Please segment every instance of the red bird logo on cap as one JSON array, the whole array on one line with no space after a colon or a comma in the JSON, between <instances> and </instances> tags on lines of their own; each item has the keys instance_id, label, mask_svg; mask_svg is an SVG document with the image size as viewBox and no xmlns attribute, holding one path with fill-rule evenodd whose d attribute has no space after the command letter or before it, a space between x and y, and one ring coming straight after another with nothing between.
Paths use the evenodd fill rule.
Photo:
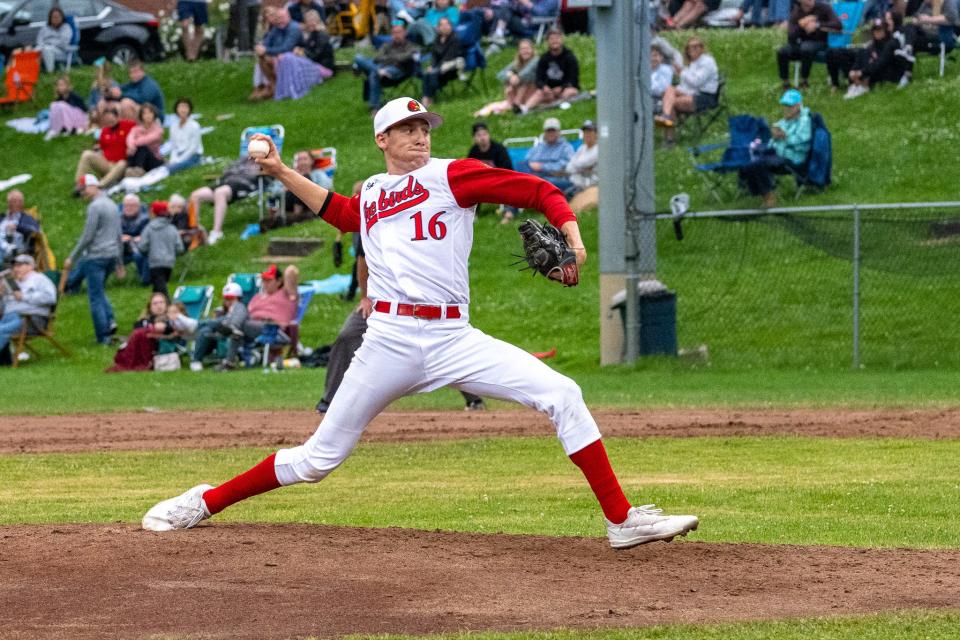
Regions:
<instances>
[{"instance_id":1,"label":"red bird logo on cap","mask_svg":"<svg viewBox=\"0 0 960 640\"><path fill-rule=\"evenodd\" d=\"M420 103L414 100L409 101L407 106L408 110L412 112L416 112L422 110L422 107Z\"/></svg>"}]
</instances>

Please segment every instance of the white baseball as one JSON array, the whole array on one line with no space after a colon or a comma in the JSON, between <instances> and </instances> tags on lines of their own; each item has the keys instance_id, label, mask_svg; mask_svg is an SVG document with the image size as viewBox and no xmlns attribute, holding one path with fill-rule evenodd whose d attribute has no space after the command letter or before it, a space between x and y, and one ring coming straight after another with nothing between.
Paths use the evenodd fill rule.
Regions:
<instances>
[{"instance_id":1,"label":"white baseball","mask_svg":"<svg viewBox=\"0 0 960 640\"><path fill-rule=\"evenodd\" d=\"M267 141L262 139L254 139L248 142L247 148L248 156L252 158L263 158L270 152L270 147Z\"/></svg>"}]
</instances>

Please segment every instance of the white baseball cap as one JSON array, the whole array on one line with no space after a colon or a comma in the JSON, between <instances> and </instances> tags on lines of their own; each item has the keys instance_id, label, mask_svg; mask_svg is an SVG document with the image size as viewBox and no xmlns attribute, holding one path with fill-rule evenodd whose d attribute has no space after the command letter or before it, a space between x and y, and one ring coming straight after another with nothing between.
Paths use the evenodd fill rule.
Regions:
<instances>
[{"instance_id":1,"label":"white baseball cap","mask_svg":"<svg viewBox=\"0 0 960 640\"><path fill-rule=\"evenodd\" d=\"M242 288L235 282L230 282L225 285L222 290L222 297L241 298L243 294Z\"/></svg>"},{"instance_id":2,"label":"white baseball cap","mask_svg":"<svg viewBox=\"0 0 960 640\"><path fill-rule=\"evenodd\" d=\"M96 175L88 173L82 176L79 183L79 187L96 186L100 186L100 182Z\"/></svg>"},{"instance_id":3,"label":"white baseball cap","mask_svg":"<svg viewBox=\"0 0 960 640\"><path fill-rule=\"evenodd\" d=\"M401 97L388 102L377 112L374 118L374 135L384 132L391 127L404 121L415 118L420 118L427 121L431 129L437 128L444 122L440 115L430 112L418 101L409 97Z\"/></svg>"},{"instance_id":4,"label":"white baseball cap","mask_svg":"<svg viewBox=\"0 0 960 640\"><path fill-rule=\"evenodd\" d=\"M549 117L544 120L543 126L543 130L545 131L553 129L556 130L561 130L561 125L560 120L554 117Z\"/></svg>"}]
</instances>

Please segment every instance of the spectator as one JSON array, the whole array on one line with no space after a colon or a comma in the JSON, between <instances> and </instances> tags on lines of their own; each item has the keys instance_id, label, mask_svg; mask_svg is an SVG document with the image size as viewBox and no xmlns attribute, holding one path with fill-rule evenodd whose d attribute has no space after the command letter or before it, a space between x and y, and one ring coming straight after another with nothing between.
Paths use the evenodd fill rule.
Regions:
<instances>
[{"instance_id":1,"label":"spectator","mask_svg":"<svg viewBox=\"0 0 960 640\"><path fill-rule=\"evenodd\" d=\"M296 266L289 265L281 275L276 265L271 264L268 269L261 273L262 289L251 299L247 309L248 315L242 326L242 335L232 333L228 338L228 355L217 369L223 371L237 368L237 355L244 342L255 339L261 334L265 325L270 324L277 325L281 331L285 331L295 318L300 295L297 289L299 272ZM285 335L293 341L296 336Z\"/></svg>"},{"instance_id":2,"label":"spectator","mask_svg":"<svg viewBox=\"0 0 960 640\"><path fill-rule=\"evenodd\" d=\"M117 214L115 205L100 189L100 182L94 174L86 174L80 179L81 195L90 202L84 228L80 238L63 265L64 270L69 271L75 260L81 258L80 269L87 282L89 302L96 340L100 344L109 345L116 331L113 310L105 291L105 283L110 272L116 268L117 277L123 279L125 272L121 258L122 250L120 227L120 218Z\"/></svg>"},{"instance_id":3,"label":"spectator","mask_svg":"<svg viewBox=\"0 0 960 640\"><path fill-rule=\"evenodd\" d=\"M581 127L582 137L582 143L567 164L565 170L572 184L570 195L575 199L578 195L581 208L586 208L582 203L590 201L590 194L584 194L588 191L594 194L591 201L596 202L596 194L599 178L597 174L598 152L598 139L596 127L592 120L585 120Z\"/></svg>"},{"instance_id":4,"label":"spectator","mask_svg":"<svg viewBox=\"0 0 960 640\"><path fill-rule=\"evenodd\" d=\"M680 85L667 87L663 95L662 104L662 115L655 116L656 124L667 128L666 134L667 140L672 142L674 138L675 119L678 113L695 113L716 107L718 103L719 72L715 59L707 52L704 44L699 38L693 37L688 40L684 50L686 67L675 66L675 70L679 75Z\"/></svg>"},{"instance_id":5,"label":"spectator","mask_svg":"<svg viewBox=\"0 0 960 640\"><path fill-rule=\"evenodd\" d=\"M133 326L133 330L124 343L120 347L114 357L114 364L105 371L108 372L141 371L152 369L153 357L158 348L158 339L165 336L172 334L173 330L166 314L169 302L165 293L153 291L145 308Z\"/></svg>"},{"instance_id":6,"label":"spectator","mask_svg":"<svg viewBox=\"0 0 960 640\"><path fill-rule=\"evenodd\" d=\"M149 277L154 292L160 292L167 296L169 295L167 286L176 260L176 256L184 252L184 246L177 229L170 221L167 203L163 201L156 201L151 204L152 218L143 231L138 245L140 252L146 256L149 269Z\"/></svg>"},{"instance_id":7,"label":"spectator","mask_svg":"<svg viewBox=\"0 0 960 640\"><path fill-rule=\"evenodd\" d=\"M49 106L49 128L44 137L45 140L50 140L59 135L80 134L86 130L89 123L85 103L81 97L74 92L68 76L60 76L56 82L54 99Z\"/></svg>"},{"instance_id":8,"label":"spectator","mask_svg":"<svg viewBox=\"0 0 960 640\"><path fill-rule=\"evenodd\" d=\"M177 99L174 105L177 120L171 124L169 137L171 148L167 171L171 174L197 165L201 162L204 150L203 149L201 127L192 117L193 105L189 98L182 97Z\"/></svg>"},{"instance_id":9,"label":"spectator","mask_svg":"<svg viewBox=\"0 0 960 640\"><path fill-rule=\"evenodd\" d=\"M199 325L198 321L190 317L187 311L186 305L181 301L177 300L170 303L167 308L167 317L170 325L176 336L185 340L194 339Z\"/></svg>"},{"instance_id":10,"label":"spectator","mask_svg":"<svg viewBox=\"0 0 960 640\"><path fill-rule=\"evenodd\" d=\"M663 97L667 90L672 87L674 72L673 67L665 62L662 54L659 48L651 47L650 55L651 73L651 92L653 100L653 110L654 114L661 114L663 107Z\"/></svg>"},{"instance_id":11,"label":"spectator","mask_svg":"<svg viewBox=\"0 0 960 640\"><path fill-rule=\"evenodd\" d=\"M332 189L333 182L329 175L322 169L314 168L314 159L309 151L302 150L295 153L292 166L296 172L324 188ZM287 191L284 195L284 209L287 225L315 219L313 212L293 192ZM279 225L278 221L271 220L266 224L266 228L271 228ZM261 227L265 226L262 222Z\"/></svg>"},{"instance_id":12,"label":"spectator","mask_svg":"<svg viewBox=\"0 0 960 640\"><path fill-rule=\"evenodd\" d=\"M784 93L780 100L785 117L774 124L771 131L772 139L770 147L771 153L761 153L758 160L740 172L740 177L749 189L751 194L762 196L762 206L767 207L775 206L777 201L774 189L775 185L773 174L785 174L791 169L802 170L810 150L812 139L812 122L809 109L802 104L802 94L794 88Z\"/></svg>"},{"instance_id":13,"label":"spectator","mask_svg":"<svg viewBox=\"0 0 960 640\"><path fill-rule=\"evenodd\" d=\"M425 0L387 0L387 4L390 14L390 19L395 22L402 21L407 25L412 25L425 14L427 3Z\"/></svg>"},{"instance_id":14,"label":"spectator","mask_svg":"<svg viewBox=\"0 0 960 640\"><path fill-rule=\"evenodd\" d=\"M109 62L103 61L98 64L94 63L96 67L95 76L87 102L87 109L90 128L102 127L101 116L108 105L118 108L122 93L120 86L110 75Z\"/></svg>"},{"instance_id":15,"label":"spectator","mask_svg":"<svg viewBox=\"0 0 960 640\"><path fill-rule=\"evenodd\" d=\"M127 167L127 147L126 143L128 135L137 122L119 118L119 109L111 104L102 110L100 118L101 130L99 138L99 150L86 150L81 154L75 174L76 183L81 185L81 178L88 173L98 177L97 188L110 186L119 180ZM80 196L80 187L73 192L75 196Z\"/></svg>"},{"instance_id":16,"label":"spectator","mask_svg":"<svg viewBox=\"0 0 960 640\"><path fill-rule=\"evenodd\" d=\"M956 32L960 26L960 11L958 11L958 0L923 0L919 7L914 15L914 21L905 27L906 51L908 58L912 63L913 54L917 52L923 52L939 56L940 48L940 42L939 31L940 27L949 26ZM912 64L905 74L901 86L905 86L910 80L912 76Z\"/></svg>"},{"instance_id":17,"label":"spectator","mask_svg":"<svg viewBox=\"0 0 960 640\"><path fill-rule=\"evenodd\" d=\"M787 28L788 41L786 45L778 50L777 56L780 78L785 90L790 88L789 75L789 61L800 60L800 89L808 87L809 74L816 56L819 52L827 50L827 36L829 31L838 32L842 31L842 24L829 4L815 0L798 0L791 13Z\"/></svg>"},{"instance_id":18,"label":"spectator","mask_svg":"<svg viewBox=\"0 0 960 640\"><path fill-rule=\"evenodd\" d=\"M529 37L528 18L532 4L529 0L490 0L488 6L483 8L483 23L493 46L488 51L488 55L495 53L506 44L506 38L508 34L517 38Z\"/></svg>"},{"instance_id":19,"label":"spectator","mask_svg":"<svg viewBox=\"0 0 960 640\"><path fill-rule=\"evenodd\" d=\"M121 241L123 245L122 259L124 264L135 263L141 284L146 285L150 283L148 262L145 255L138 246L142 234L149 221L149 217L142 204L139 197L135 194L127 194L123 199L121 205Z\"/></svg>"},{"instance_id":20,"label":"spectator","mask_svg":"<svg viewBox=\"0 0 960 640\"><path fill-rule=\"evenodd\" d=\"M512 160L506 148L500 143L492 139L486 123L476 122L472 128L474 143L468 151L467 157L476 159L491 167L513 170ZM506 224L513 220L516 216L518 209L514 207L504 205L498 209L501 216L501 223Z\"/></svg>"},{"instance_id":21,"label":"spectator","mask_svg":"<svg viewBox=\"0 0 960 640\"><path fill-rule=\"evenodd\" d=\"M572 146L561 134L561 125L559 119L551 117L544 121L542 139L535 144L527 153L524 163L528 169L528 173L535 175L549 182L565 193L573 187L566 173L566 167L574 154Z\"/></svg>"},{"instance_id":22,"label":"spectator","mask_svg":"<svg viewBox=\"0 0 960 640\"><path fill-rule=\"evenodd\" d=\"M56 69L56 62L65 62L68 54L73 36L73 29L66 20L64 12L57 5L49 10L47 22L37 31L36 48L40 51L45 71L52 72Z\"/></svg>"},{"instance_id":23,"label":"spectator","mask_svg":"<svg viewBox=\"0 0 960 640\"><path fill-rule=\"evenodd\" d=\"M33 254L35 245L35 236L40 230L39 222L24 210L25 202L24 194L20 190L14 189L7 194L7 209L5 213L0 219L0 235L3 239L4 249L0 250L0 259L5 263L10 262L16 254L25 252Z\"/></svg>"},{"instance_id":24,"label":"spectator","mask_svg":"<svg viewBox=\"0 0 960 640\"><path fill-rule=\"evenodd\" d=\"M237 337L242 339L243 333L242 328L248 317L247 309L241 299L243 294L240 285L232 281L222 288L223 305L216 310L214 319L200 322L196 334L194 349L191 359L190 367L191 371L202 371L204 359L217 348L218 341L222 338ZM228 343L227 357L221 362L219 369L227 370L232 367L225 362L235 363L242 342L238 340Z\"/></svg>"},{"instance_id":25,"label":"spectator","mask_svg":"<svg viewBox=\"0 0 960 640\"><path fill-rule=\"evenodd\" d=\"M15 257L12 269L12 287L8 278L0 278L0 291L3 303L0 307L0 352L7 351L12 336L18 334L21 330L23 318L29 316L33 318L33 322L39 324L38 329L45 328L51 312L57 301L56 287L50 279L35 270L36 264L32 256L23 254Z\"/></svg>"},{"instance_id":26,"label":"spectator","mask_svg":"<svg viewBox=\"0 0 960 640\"><path fill-rule=\"evenodd\" d=\"M127 164L125 174L129 177L141 177L145 173L164 165L160 150L164 132L155 107L150 103L145 103L140 106L138 117L138 122L129 132L126 142Z\"/></svg>"},{"instance_id":27,"label":"spectator","mask_svg":"<svg viewBox=\"0 0 960 640\"><path fill-rule=\"evenodd\" d=\"M131 120L137 116L141 105L149 103L155 107L158 119L162 122L164 118L164 96L158 84L152 77L148 75L142 62L138 60L132 60L127 67L129 82L121 86L122 99L120 105L122 118Z\"/></svg>"},{"instance_id":28,"label":"spectator","mask_svg":"<svg viewBox=\"0 0 960 640\"><path fill-rule=\"evenodd\" d=\"M335 64L332 44L318 13L314 11L307 11L300 41L292 52L280 54L276 60L276 84L274 99L299 99L306 95L313 86L320 84L326 79L332 76Z\"/></svg>"},{"instance_id":29,"label":"spectator","mask_svg":"<svg viewBox=\"0 0 960 640\"><path fill-rule=\"evenodd\" d=\"M454 27L458 25L460 17L460 9L449 0L435 0L434 5L427 9L424 16L416 21L409 29L408 38L424 46L429 46L435 41L438 24L441 18L447 18Z\"/></svg>"},{"instance_id":30,"label":"spectator","mask_svg":"<svg viewBox=\"0 0 960 640\"><path fill-rule=\"evenodd\" d=\"M720 5L720 0L683 0L681 6L671 15L671 21L667 24L668 28L681 29L685 29L693 27L699 20L702 16L708 12L717 10Z\"/></svg>"},{"instance_id":31,"label":"spectator","mask_svg":"<svg viewBox=\"0 0 960 640\"><path fill-rule=\"evenodd\" d=\"M305 23L307 14L312 10L317 13L321 23L326 21L326 10L323 4L315 0L292 0L287 6L287 10L292 20L299 23Z\"/></svg>"},{"instance_id":32,"label":"spectator","mask_svg":"<svg viewBox=\"0 0 960 640\"><path fill-rule=\"evenodd\" d=\"M366 76L363 87L363 98L373 115L379 108L383 86L394 86L414 73L418 60L419 50L417 46L408 40L406 27L401 23L395 23L391 29L391 39L382 45L373 59L359 55L355 57L353 66L355 73L361 73Z\"/></svg>"},{"instance_id":33,"label":"spectator","mask_svg":"<svg viewBox=\"0 0 960 640\"><path fill-rule=\"evenodd\" d=\"M257 56L257 63L255 67L254 80L255 89L248 98L253 101L269 99L274 97L276 84L276 70L275 65L277 56L293 51L300 41L301 35L300 23L292 21L289 12L284 8L267 7L264 13L270 27L260 43L254 46L254 51Z\"/></svg>"},{"instance_id":34,"label":"spectator","mask_svg":"<svg viewBox=\"0 0 960 640\"><path fill-rule=\"evenodd\" d=\"M473 117L485 117L492 114L501 114L512 110L518 112L537 90L536 80L537 68L539 60L531 40L523 39L518 42L516 57L496 75L497 79L504 87L504 100L487 104L475 113Z\"/></svg>"},{"instance_id":35,"label":"spectator","mask_svg":"<svg viewBox=\"0 0 960 640\"><path fill-rule=\"evenodd\" d=\"M177 0L177 14L181 28L181 36L184 49L184 56L186 61L195 61L198 57L204 41L204 27L209 21L206 0Z\"/></svg>"},{"instance_id":36,"label":"spectator","mask_svg":"<svg viewBox=\"0 0 960 640\"><path fill-rule=\"evenodd\" d=\"M191 215L185 198L177 193L173 193L168 200L168 210L170 214L171 222L177 229L184 247L189 251L205 244L206 240L206 231L198 225L195 214Z\"/></svg>"},{"instance_id":37,"label":"spectator","mask_svg":"<svg viewBox=\"0 0 960 640\"><path fill-rule=\"evenodd\" d=\"M436 37L430 49L431 60L424 72L423 79L423 98L421 102L425 107L429 108L437 92L451 80L457 77L458 73L464 68L465 64L463 47L459 39L453 31L453 26L449 19L441 18L438 24Z\"/></svg>"},{"instance_id":38,"label":"spectator","mask_svg":"<svg viewBox=\"0 0 960 640\"><path fill-rule=\"evenodd\" d=\"M531 109L542 104L550 105L569 99L579 94L579 65L576 56L564 46L564 35L558 30L552 29L547 36L548 50L539 58L536 74L536 85L537 89L521 107L521 112L526 113Z\"/></svg>"},{"instance_id":39,"label":"spectator","mask_svg":"<svg viewBox=\"0 0 960 640\"><path fill-rule=\"evenodd\" d=\"M748 13L750 14L749 24L755 27L763 27L776 24L783 28L787 26L791 5L790 0L743 0L737 12L734 17L734 21L742 26ZM764 19L763 9L766 5L767 9L766 17Z\"/></svg>"},{"instance_id":40,"label":"spectator","mask_svg":"<svg viewBox=\"0 0 960 640\"><path fill-rule=\"evenodd\" d=\"M257 191L258 187L259 165L246 158L234 162L226 168L213 187L202 187L192 192L189 199L191 204L199 217L201 202L212 202L214 206L214 220L213 227L208 237L208 244L213 245L223 238L222 228L227 212L228 205L236 199L245 197Z\"/></svg>"},{"instance_id":41,"label":"spectator","mask_svg":"<svg viewBox=\"0 0 960 640\"><path fill-rule=\"evenodd\" d=\"M896 51L899 45L888 30L884 19L878 18L871 22L871 41L865 48L835 48L827 50L827 65L833 91L839 86L839 76L841 72L847 75L850 83L845 98L850 99L858 97L868 92L873 84L881 82L899 82L904 72L902 65L898 61Z\"/></svg>"}]
</instances>

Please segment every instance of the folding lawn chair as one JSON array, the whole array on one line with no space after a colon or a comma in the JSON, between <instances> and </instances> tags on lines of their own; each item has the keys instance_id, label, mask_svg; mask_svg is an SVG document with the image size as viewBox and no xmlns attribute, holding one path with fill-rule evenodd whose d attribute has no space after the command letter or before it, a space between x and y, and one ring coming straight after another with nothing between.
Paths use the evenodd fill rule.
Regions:
<instances>
[{"instance_id":1,"label":"folding lawn chair","mask_svg":"<svg viewBox=\"0 0 960 640\"><path fill-rule=\"evenodd\" d=\"M729 139L727 143L703 145L689 148L695 169L705 180L710 193L721 204L724 200L721 194L727 191L728 174L736 175L740 169L749 165L752 161L750 146L754 140L760 140L762 144L767 144L772 136L765 119L749 115L737 115L728 118L729 132ZM723 149L720 161L705 162L703 156Z\"/></svg>"},{"instance_id":2,"label":"folding lawn chair","mask_svg":"<svg viewBox=\"0 0 960 640\"><path fill-rule=\"evenodd\" d=\"M812 129L811 147L802 171L795 171L787 167L795 179L797 188L795 194L795 200L808 189L815 189L821 191L831 184L832 160L832 142L831 135L820 113L811 113Z\"/></svg>"},{"instance_id":3,"label":"folding lawn chair","mask_svg":"<svg viewBox=\"0 0 960 640\"><path fill-rule=\"evenodd\" d=\"M173 300L182 302L186 308L188 316L193 319L199 321L207 317L209 314L213 299L214 289L213 285L181 285L176 288L174 292Z\"/></svg>"},{"instance_id":4,"label":"folding lawn chair","mask_svg":"<svg viewBox=\"0 0 960 640\"><path fill-rule=\"evenodd\" d=\"M726 78L721 75L719 79L716 95L716 105L707 109L688 114L677 112L677 126L680 132L690 130L695 143L699 144L710 127L729 111L726 103L725 90Z\"/></svg>"},{"instance_id":5,"label":"folding lawn chair","mask_svg":"<svg viewBox=\"0 0 960 640\"><path fill-rule=\"evenodd\" d=\"M11 63L6 72L5 82L6 88L6 95L0 98L0 107L13 107L28 100L35 104L34 88L38 81L40 72L40 50L20 51L13 54Z\"/></svg>"},{"instance_id":6,"label":"folding lawn chair","mask_svg":"<svg viewBox=\"0 0 960 640\"><path fill-rule=\"evenodd\" d=\"M247 145L251 137L255 134L263 134L269 136L273 141L279 155L282 155L285 132L283 125L277 124L266 126L253 126L245 128L241 133L240 148L240 158L247 158ZM258 177L258 186L257 191L259 220L262 221L264 217L265 203L265 175L261 173Z\"/></svg>"},{"instance_id":7,"label":"folding lawn chair","mask_svg":"<svg viewBox=\"0 0 960 640\"><path fill-rule=\"evenodd\" d=\"M17 368L20 363L20 354L26 350L35 355L39 355L30 342L39 338L45 339L66 357L70 357L70 352L55 338L54 327L56 316L57 304L53 304L48 317L23 315L21 319L21 327L18 333L11 336L12 354L12 367ZM63 294L63 289L59 286L58 301ZM48 275L60 276L59 272L54 272ZM62 278L65 283L65 273Z\"/></svg>"}]
</instances>

